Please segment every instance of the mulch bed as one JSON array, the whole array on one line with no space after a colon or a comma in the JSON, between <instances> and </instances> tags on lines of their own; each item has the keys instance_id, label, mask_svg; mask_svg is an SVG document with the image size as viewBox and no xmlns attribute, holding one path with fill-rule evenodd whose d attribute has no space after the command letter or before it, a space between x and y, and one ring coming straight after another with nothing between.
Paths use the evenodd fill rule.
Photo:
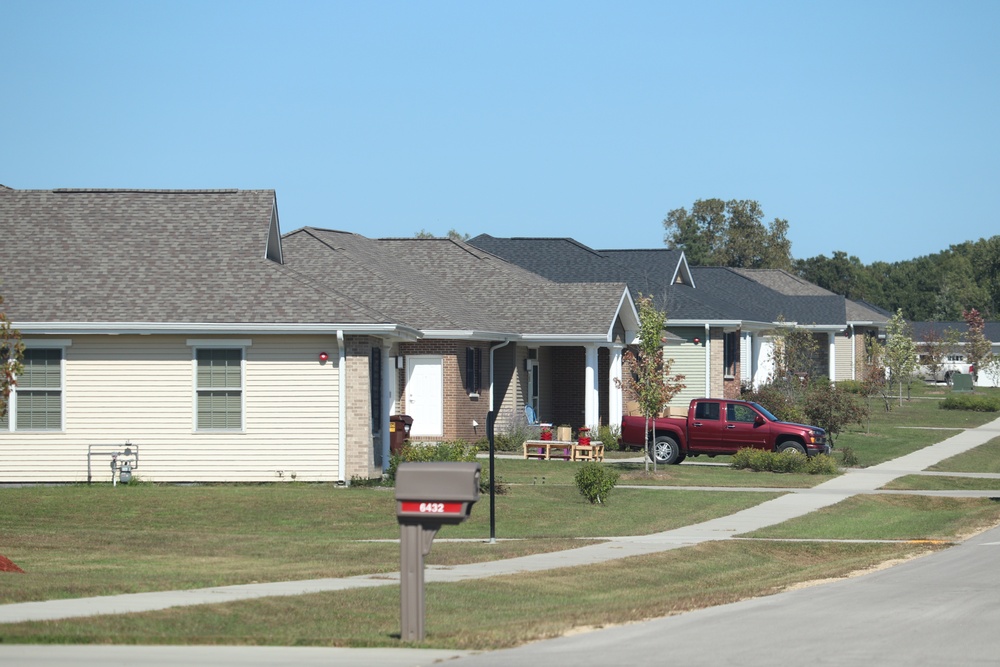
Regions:
<instances>
[{"instance_id":1,"label":"mulch bed","mask_svg":"<svg viewBox=\"0 0 1000 667\"><path fill-rule=\"evenodd\" d=\"M6 572L23 573L25 572L14 563L7 558L0 554L0 572Z\"/></svg>"}]
</instances>

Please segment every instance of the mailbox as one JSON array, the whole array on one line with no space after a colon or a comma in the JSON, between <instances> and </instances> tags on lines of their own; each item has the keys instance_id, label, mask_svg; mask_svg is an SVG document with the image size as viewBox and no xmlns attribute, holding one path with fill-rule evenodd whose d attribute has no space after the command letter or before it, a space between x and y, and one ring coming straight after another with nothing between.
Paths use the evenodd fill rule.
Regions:
<instances>
[{"instance_id":1,"label":"mailbox","mask_svg":"<svg viewBox=\"0 0 1000 667\"><path fill-rule=\"evenodd\" d=\"M400 524L410 522L447 524L462 523L469 515L473 504L478 500L481 471L480 463L434 462L407 462L399 465L396 475L397 518Z\"/></svg>"},{"instance_id":2,"label":"mailbox","mask_svg":"<svg viewBox=\"0 0 1000 667\"><path fill-rule=\"evenodd\" d=\"M396 474L397 519L400 526L400 572L401 638L406 641L423 640L425 635L424 557L429 554L434 537L442 525L461 523L468 518L473 504L478 500L481 471L480 464L469 462L406 462L399 465Z\"/></svg>"}]
</instances>

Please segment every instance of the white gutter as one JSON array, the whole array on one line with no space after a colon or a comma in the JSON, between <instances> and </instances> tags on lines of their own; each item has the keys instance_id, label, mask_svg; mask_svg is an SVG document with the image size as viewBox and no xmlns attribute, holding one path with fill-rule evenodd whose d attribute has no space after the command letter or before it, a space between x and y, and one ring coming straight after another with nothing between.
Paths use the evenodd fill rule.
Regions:
<instances>
[{"instance_id":1,"label":"white gutter","mask_svg":"<svg viewBox=\"0 0 1000 667\"><path fill-rule=\"evenodd\" d=\"M338 389L339 393L338 400L338 483L346 484L346 390L346 350L344 332L341 328L336 331L338 350Z\"/></svg>"},{"instance_id":2,"label":"white gutter","mask_svg":"<svg viewBox=\"0 0 1000 667\"><path fill-rule=\"evenodd\" d=\"M413 328L394 324L276 323L209 323L139 322L17 322L11 324L23 334L121 334L229 334L238 333L248 335L287 334L329 334L331 330L356 334L366 334L383 337L396 337L408 340L416 340L422 337L422 333Z\"/></svg>"}]
</instances>

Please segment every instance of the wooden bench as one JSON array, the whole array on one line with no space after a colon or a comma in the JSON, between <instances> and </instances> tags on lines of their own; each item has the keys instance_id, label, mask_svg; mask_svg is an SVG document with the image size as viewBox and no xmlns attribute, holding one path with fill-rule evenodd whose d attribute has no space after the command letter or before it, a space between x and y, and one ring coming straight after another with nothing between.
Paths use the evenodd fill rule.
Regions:
<instances>
[{"instance_id":1,"label":"wooden bench","mask_svg":"<svg viewBox=\"0 0 1000 667\"><path fill-rule=\"evenodd\" d=\"M526 440L523 445L523 454L525 459L581 461L603 461L604 455L604 444L583 445L570 441L544 440Z\"/></svg>"},{"instance_id":2,"label":"wooden bench","mask_svg":"<svg viewBox=\"0 0 1000 667\"><path fill-rule=\"evenodd\" d=\"M573 448L573 461L595 461L602 462L604 457L604 445L599 443L593 443L590 445L582 445L576 444Z\"/></svg>"},{"instance_id":3,"label":"wooden bench","mask_svg":"<svg viewBox=\"0 0 1000 667\"><path fill-rule=\"evenodd\" d=\"M523 446L524 454L524 458L529 459L552 460L550 459L572 460L574 443L570 441L544 440L526 440Z\"/></svg>"}]
</instances>

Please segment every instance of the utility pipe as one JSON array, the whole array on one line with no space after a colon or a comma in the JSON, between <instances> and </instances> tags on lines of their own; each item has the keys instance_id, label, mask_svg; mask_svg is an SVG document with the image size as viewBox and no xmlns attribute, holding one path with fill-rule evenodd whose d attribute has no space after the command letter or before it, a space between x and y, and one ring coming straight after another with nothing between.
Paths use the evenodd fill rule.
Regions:
<instances>
[{"instance_id":1,"label":"utility pipe","mask_svg":"<svg viewBox=\"0 0 1000 667\"><path fill-rule=\"evenodd\" d=\"M346 372L346 352L344 332L341 328L336 331L338 350L338 442L338 484L346 484L346 396L347 391Z\"/></svg>"}]
</instances>

